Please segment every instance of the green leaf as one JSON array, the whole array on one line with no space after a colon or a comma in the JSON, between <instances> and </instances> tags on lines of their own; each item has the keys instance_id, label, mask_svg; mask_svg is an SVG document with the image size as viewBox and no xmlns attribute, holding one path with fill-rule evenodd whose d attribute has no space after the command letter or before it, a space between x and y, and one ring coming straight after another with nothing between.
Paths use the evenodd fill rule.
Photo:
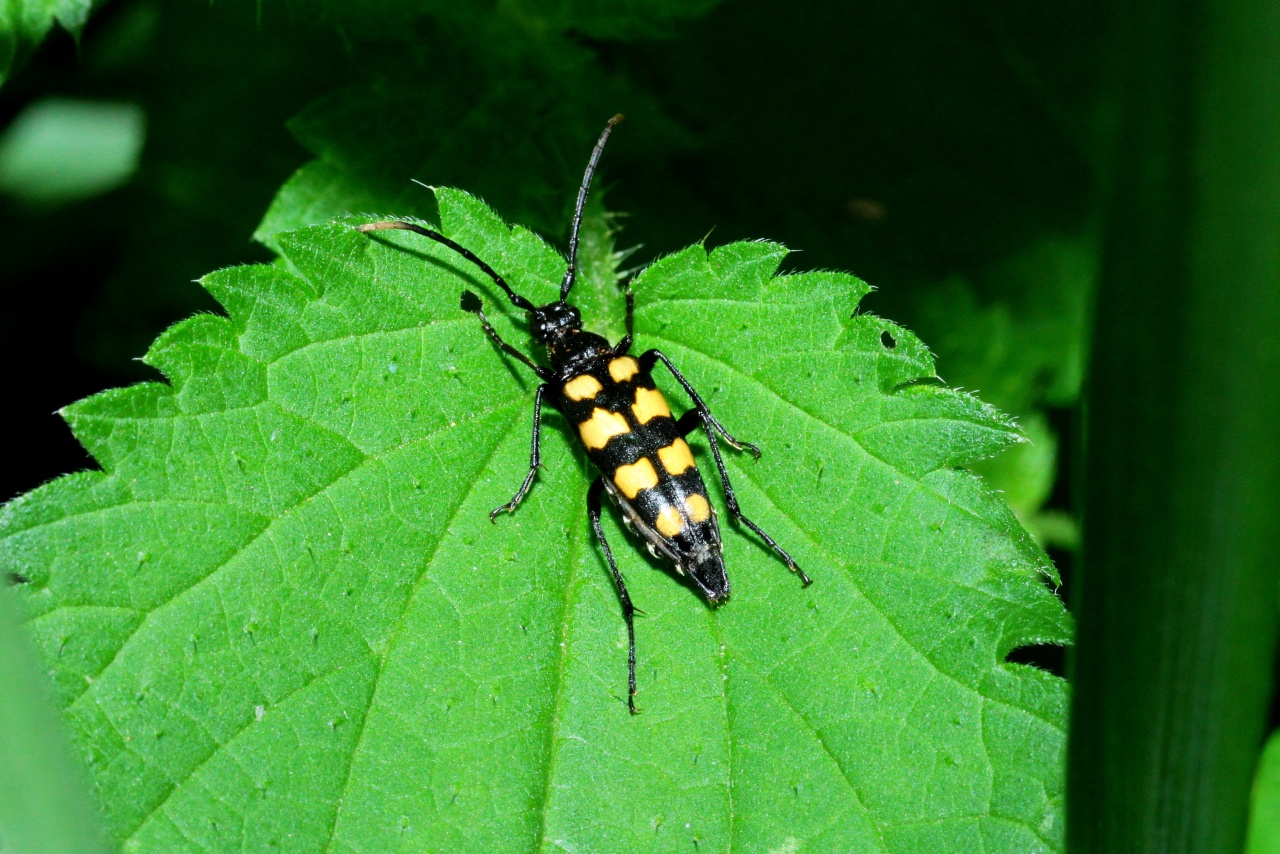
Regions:
<instances>
[{"instance_id":1,"label":"green leaf","mask_svg":"<svg viewBox=\"0 0 1280 854\"><path fill-rule=\"evenodd\" d=\"M4 82L20 62L39 44L52 28L55 22L74 34L78 34L86 21L92 5L92 0L11 0L0 5L0 83Z\"/></svg>"},{"instance_id":2,"label":"green leaf","mask_svg":"<svg viewBox=\"0 0 1280 854\"><path fill-rule=\"evenodd\" d=\"M954 275L922 299L918 323L937 353L941 373L949 383L975 390L987 400L1016 416L1030 440L972 468L1001 493L1023 524L1043 543L1074 549L1079 541L1074 520L1059 511L1043 510L1057 475L1057 437L1051 428L1043 408L1073 406L1079 397L1087 337L1087 318L1096 276L1096 254L1090 245L1082 240L1047 236L985 269L975 282Z\"/></svg>"},{"instance_id":3,"label":"green leaf","mask_svg":"<svg viewBox=\"0 0 1280 854\"><path fill-rule=\"evenodd\" d=\"M146 850L211 849L652 850L1061 850L1065 690L1059 678L1002 660L1014 646L1067 641L1069 618L1047 586L1055 571L1003 504L960 466L1021 440L1015 425L992 408L936 382L929 352L907 329L854 311L867 286L841 273L775 274L786 250L768 242L689 248L652 264L636 281L638 346L667 352L733 432L762 446L764 457L726 460L745 512L786 545L815 580L808 589L721 511L734 598L714 611L644 553L607 512L606 529L637 605L639 717L626 714L626 635L614 589L584 516L589 467L556 414L547 415L543 471L519 511L490 525L487 512L510 497L526 468L534 378L496 352L457 300L464 287L483 294L495 326L514 343L529 340L489 281L451 252L409 233L362 234L338 222L278 235L282 263L220 271L203 280L229 317L197 316L164 334L146 357L170 380L104 393L67 408L66 419L105 470L68 476L9 504L0 517L0 554L24 575L31 630L49 662L115 840ZM436 191L441 227L537 302L553 299L565 261L527 229L506 227L485 205L458 191ZM674 404L684 400L667 376L658 377ZM706 472L706 445L690 437Z\"/></svg>"}]
</instances>

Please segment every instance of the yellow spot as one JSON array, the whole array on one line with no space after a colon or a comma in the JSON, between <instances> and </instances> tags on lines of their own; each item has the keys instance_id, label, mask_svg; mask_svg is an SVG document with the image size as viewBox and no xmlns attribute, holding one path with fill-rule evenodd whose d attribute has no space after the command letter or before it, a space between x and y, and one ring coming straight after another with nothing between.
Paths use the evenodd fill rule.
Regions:
<instances>
[{"instance_id":1,"label":"yellow spot","mask_svg":"<svg viewBox=\"0 0 1280 854\"><path fill-rule=\"evenodd\" d=\"M656 417L671 417L671 412L661 392L655 389L637 388L635 394L635 401L632 407L633 414L640 424L644 424Z\"/></svg>"},{"instance_id":2,"label":"yellow spot","mask_svg":"<svg viewBox=\"0 0 1280 854\"><path fill-rule=\"evenodd\" d=\"M687 469L696 465L689 447L683 439L677 438L672 444L659 450L658 455L663 466L670 475L679 475Z\"/></svg>"},{"instance_id":3,"label":"yellow spot","mask_svg":"<svg viewBox=\"0 0 1280 854\"><path fill-rule=\"evenodd\" d=\"M684 528L684 520L676 508L668 505L660 511L656 520L656 529L663 536L667 538L674 538Z\"/></svg>"},{"instance_id":4,"label":"yellow spot","mask_svg":"<svg viewBox=\"0 0 1280 854\"><path fill-rule=\"evenodd\" d=\"M602 389L601 383L594 377L588 374L584 374L571 379L563 388L564 395L571 400L578 401L593 399Z\"/></svg>"},{"instance_id":5,"label":"yellow spot","mask_svg":"<svg viewBox=\"0 0 1280 854\"><path fill-rule=\"evenodd\" d=\"M614 473L613 478L615 484L628 499L634 499L641 490L651 488L657 485L658 477L655 468L647 458L641 458L635 464L619 466Z\"/></svg>"},{"instance_id":6,"label":"yellow spot","mask_svg":"<svg viewBox=\"0 0 1280 854\"><path fill-rule=\"evenodd\" d=\"M691 494L685 498L685 508L690 520L696 523L706 521L710 516L710 507L705 497L698 494Z\"/></svg>"},{"instance_id":7,"label":"yellow spot","mask_svg":"<svg viewBox=\"0 0 1280 854\"><path fill-rule=\"evenodd\" d=\"M639 370L638 362L632 357L627 356L613 359L609 364L608 368L611 378L616 382L624 382L629 380L637 374Z\"/></svg>"},{"instance_id":8,"label":"yellow spot","mask_svg":"<svg viewBox=\"0 0 1280 854\"><path fill-rule=\"evenodd\" d=\"M591 418L577 425L583 442L587 449L603 449L611 437L628 433L629 427L625 419L621 414L612 412L599 407L594 407Z\"/></svg>"}]
</instances>

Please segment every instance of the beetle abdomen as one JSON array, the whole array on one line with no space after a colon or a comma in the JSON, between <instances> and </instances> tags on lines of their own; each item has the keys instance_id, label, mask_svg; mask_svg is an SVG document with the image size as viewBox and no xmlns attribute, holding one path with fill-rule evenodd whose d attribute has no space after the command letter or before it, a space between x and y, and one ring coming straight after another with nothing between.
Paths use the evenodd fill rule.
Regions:
<instances>
[{"instance_id":1,"label":"beetle abdomen","mask_svg":"<svg viewBox=\"0 0 1280 854\"><path fill-rule=\"evenodd\" d=\"M721 540L706 488L688 445L682 437L665 398L634 357L624 356L601 361L560 385L558 405L573 424L590 457L604 477L609 492L638 533L650 544L651 550L671 560L681 572L690 575L711 601L722 601L730 591L721 556Z\"/></svg>"}]
</instances>

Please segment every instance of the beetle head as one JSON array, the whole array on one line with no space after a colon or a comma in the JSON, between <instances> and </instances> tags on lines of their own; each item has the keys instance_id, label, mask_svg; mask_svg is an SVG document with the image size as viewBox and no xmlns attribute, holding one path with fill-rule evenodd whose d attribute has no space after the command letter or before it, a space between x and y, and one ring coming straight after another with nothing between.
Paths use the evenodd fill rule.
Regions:
<instances>
[{"instance_id":1,"label":"beetle head","mask_svg":"<svg viewBox=\"0 0 1280 854\"><path fill-rule=\"evenodd\" d=\"M563 302L555 302L547 305L530 309L527 313L530 325L530 331L537 342L544 345L581 331L582 325L580 312L573 306Z\"/></svg>"}]
</instances>

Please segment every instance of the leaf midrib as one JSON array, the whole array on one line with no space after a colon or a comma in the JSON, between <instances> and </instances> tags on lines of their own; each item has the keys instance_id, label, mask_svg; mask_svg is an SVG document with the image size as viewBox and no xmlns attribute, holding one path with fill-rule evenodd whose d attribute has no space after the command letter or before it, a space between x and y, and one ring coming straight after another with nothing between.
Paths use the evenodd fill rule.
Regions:
<instances>
[{"instance_id":1,"label":"leaf midrib","mask_svg":"<svg viewBox=\"0 0 1280 854\"><path fill-rule=\"evenodd\" d=\"M545 746L543 779L539 803L534 807L538 810L539 820L537 842L532 850L541 851L547 848L547 819L557 759L560 753L558 739L565 695L565 673L569 652L570 620L579 582L579 575L576 569L580 564L585 551L582 547L581 525L573 525L568 558L569 573L557 636L557 663L553 701ZM577 551L577 560L571 554Z\"/></svg>"},{"instance_id":2,"label":"leaf midrib","mask_svg":"<svg viewBox=\"0 0 1280 854\"><path fill-rule=\"evenodd\" d=\"M361 716L361 723L350 752L342 787L337 799L324 850L330 851L335 840L338 826L349 790L356 759L362 746L369 715L375 702L388 659L397 646L404 629L405 618L416 600L422 584L442 546L448 538L455 519L483 479L477 477L470 482L451 510L438 538L432 547L430 554L424 557L421 569L413 581L411 593L406 598L380 655L375 653L377 662L374 680ZM513 417L509 426L493 444L480 470L488 468L497 454L517 428L517 420ZM512 408L524 400L517 398L507 408Z\"/></svg>"}]
</instances>

